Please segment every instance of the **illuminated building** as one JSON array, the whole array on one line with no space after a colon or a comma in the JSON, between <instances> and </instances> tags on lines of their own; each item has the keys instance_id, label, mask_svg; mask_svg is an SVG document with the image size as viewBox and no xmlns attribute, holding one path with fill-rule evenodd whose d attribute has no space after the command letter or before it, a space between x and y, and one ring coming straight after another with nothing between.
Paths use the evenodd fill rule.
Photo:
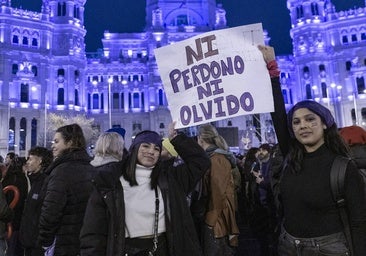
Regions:
<instances>
[{"instance_id":1,"label":"illuminated building","mask_svg":"<svg viewBox=\"0 0 366 256\"><path fill-rule=\"evenodd\" d=\"M48 113L71 114L84 114L95 119L95 124L102 132L113 126L120 126L126 129L126 144L129 145L134 134L140 130L151 129L165 135L171 119L166 99L154 56L154 49L169 44L206 32L227 27L225 9L213 0L192 1L172 0L146 0L146 25L143 33L112 33L105 31L102 41L104 48L95 53L85 53L85 42L84 11L86 0L43 0L41 12L33 12L10 7L10 0L1 0L0 5L0 66L0 118L3 124L0 128L0 151L2 155L13 150L23 156L31 146L43 145L45 122ZM365 90L366 38L366 8L336 12L330 0L288 0L287 5L290 12L292 27L290 32L293 40L293 56L277 56L281 71L281 81L286 102L288 107L302 99L313 99L327 106L334 114L340 127L356 123L362 125L366 118ZM217 127L238 127L239 147L241 151L263 139L274 143L274 133L269 114L261 114L228 119L216 122ZM265 38L267 44L270 39L266 33Z\"/></svg>"}]
</instances>

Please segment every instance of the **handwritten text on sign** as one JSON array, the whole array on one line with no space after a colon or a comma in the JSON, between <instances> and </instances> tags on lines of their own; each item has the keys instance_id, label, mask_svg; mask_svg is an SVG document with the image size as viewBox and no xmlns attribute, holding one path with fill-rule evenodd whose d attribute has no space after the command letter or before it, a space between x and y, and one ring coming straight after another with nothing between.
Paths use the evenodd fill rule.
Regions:
<instances>
[{"instance_id":1,"label":"handwritten text on sign","mask_svg":"<svg viewBox=\"0 0 366 256\"><path fill-rule=\"evenodd\" d=\"M240 115L273 111L273 103L269 76L262 56L257 48L257 44L263 44L263 32L260 24L215 31L203 34L175 44L156 49L155 53L172 117L177 123L176 128L186 127L219 120Z\"/></svg>"}]
</instances>

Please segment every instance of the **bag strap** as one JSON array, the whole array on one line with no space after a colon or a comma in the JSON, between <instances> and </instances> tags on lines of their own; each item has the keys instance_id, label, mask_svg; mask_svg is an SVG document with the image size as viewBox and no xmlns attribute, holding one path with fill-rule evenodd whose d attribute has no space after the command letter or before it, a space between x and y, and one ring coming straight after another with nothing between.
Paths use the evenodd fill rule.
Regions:
<instances>
[{"instance_id":1,"label":"bag strap","mask_svg":"<svg viewBox=\"0 0 366 256\"><path fill-rule=\"evenodd\" d=\"M156 251L158 247L158 229L159 211L159 200L158 189L159 188L155 187L155 215L154 230L153 247L151 251L149 251L149 256L153 256Z\"/></svg>"},{"instance_id":2,"label":"bag strap","mask_svg":"<svg viewBox=\"0 0 366 256\"><path fill-rule=\"evenodd\" d=\"M330 182L332 193L333 198L339 211L342 223L343 223L345 236L349 246L350 254L354 256L353 250L353 246L351 233L350 226L346 209L345 194L344 187L345 179L345 175L348 163L349 163L350 159L341 156L337 156L334 160L331 170L330 177Z\"/></svg>"}]
</instances>

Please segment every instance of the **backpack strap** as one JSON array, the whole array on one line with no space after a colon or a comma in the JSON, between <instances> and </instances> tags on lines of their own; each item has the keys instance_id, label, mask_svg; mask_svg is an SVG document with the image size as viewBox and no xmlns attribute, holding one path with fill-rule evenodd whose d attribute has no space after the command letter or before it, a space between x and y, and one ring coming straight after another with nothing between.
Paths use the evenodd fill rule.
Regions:
<instances>
[{"instance_id":1,"label":"backpack strap","mask_svg":"<svg viewBox=\"0 0 366 256\"><path fill-rule=\"evenodd\" d=\"M349 252L350 250L350 255L354 255L353 250L353 246L351 232L348 217L345 206L346 206L345 197L344 185L345 181L345 175L348 163L349 163L350 159L341 156L337 156L334 160L331 168L330 177L330 182L332 193L333 198L339 211L342 223L343 223L345 236L348 244Z\"/></svg>"}]
</instances>

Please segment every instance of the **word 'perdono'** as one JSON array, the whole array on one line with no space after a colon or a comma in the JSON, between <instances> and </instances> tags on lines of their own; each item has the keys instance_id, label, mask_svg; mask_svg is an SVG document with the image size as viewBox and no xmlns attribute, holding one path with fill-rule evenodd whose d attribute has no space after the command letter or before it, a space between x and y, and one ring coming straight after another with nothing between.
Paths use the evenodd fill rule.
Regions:
<instances>
[{"instance_id":1,"label":"word 'perdono'","mask_svg":"<svg viewBox=\"0 0 366 256\"><path fill-rule=\"evenodd\" d=\"M197 123L205 120L209 120L213 118L213 116L217 117L230 116L234 115L239 112L240 108L247 112L253 111L254 107L254 100L252 96L249 92L244 92L239 98L234 95L229 95L225 97L219 97L209 100L204 103L199 103L198 105L186 106L181 107L180 112L180 118L183 125L189 125L193 120L193 123ZM227 109L223 109L223 104L226 100ZM213 112L215 108L215 113Z\"/></svg>"},{"instance_id":2,"label":"word 'perdono'","mask_svg":"<svg viewBox=\"0 0 366 256\"><path fill-rule=\"evenodd\" d=\"M223 76L238 74L243 74L245 66L242 57L237 55L234 58L228 57L225 62L224 60L218 61L212 61L210 64L204 63L197 65L195 65L190 68L183 70L176 69L172 70L169 74L170 82L174 93L179 93L182 89L187 90L191 88L211 80L213 79L217 79Z\"/></svg>"}]
</instances>

